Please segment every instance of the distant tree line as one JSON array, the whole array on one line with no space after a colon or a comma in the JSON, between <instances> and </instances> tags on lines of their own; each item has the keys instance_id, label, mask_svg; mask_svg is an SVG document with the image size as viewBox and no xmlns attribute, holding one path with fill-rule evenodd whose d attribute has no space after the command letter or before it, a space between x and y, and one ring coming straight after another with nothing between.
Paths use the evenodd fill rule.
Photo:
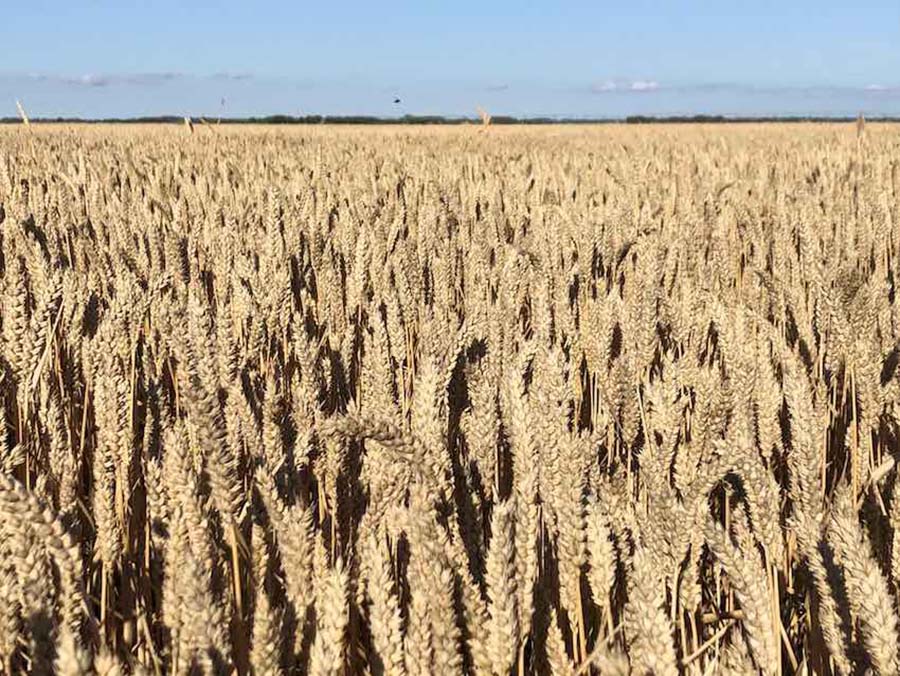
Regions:
<instances>
[{"instance_id":1,"label":"distant tree line","mask_svg":"<svg viewBox=\"0 0 900 676\"><path fill-rule=\"evenodd\" d=\"M627 116L623 121L628 124L669 123L749 123L772 122L815 122L819 123L848 122L856 121L857 116L739 116L705 115L701 114L689 116L651 116L637 115ZM883 116L885 117L867 117L867 121L886 122L898 122L900 118Z\"/></svg>"},{"instance_id":2,"label":"distant tree line","mask_svg":"<svg viewBox=\"0 0 900 676\"><path fill-rule=\"evenodd\" d=\"M660 116L632 115L624 118L577 117L520 117L497 115L491 117L491 125L528 124L660 124L699 123L713 124L722 123L797 122L852 122L856 120L856 116L728 116L716 115ZM190 118L193 123L226 124L243 124L306 125L323 124L438 125L481 124L480 119L465 117L449 117L434 115L405 115L401 117L384 117L361 115L329 116L319 115L293 116L281 114L257 117L234 118L194 117ZM109 123L132 124L183 124L186 118L172 115L121 118L79 118L75 117L31 118L31 123ZM899 122L899 117L867 117L869 122ZM13 124L22 123L19 117L2 117L0 124Z\"/></svg>"}]
</instances>

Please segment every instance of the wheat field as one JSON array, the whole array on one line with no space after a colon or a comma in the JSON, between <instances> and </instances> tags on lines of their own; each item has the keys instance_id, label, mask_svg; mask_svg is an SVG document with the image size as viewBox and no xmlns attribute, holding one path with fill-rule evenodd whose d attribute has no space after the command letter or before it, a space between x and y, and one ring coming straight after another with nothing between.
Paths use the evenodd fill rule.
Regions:
<instances>
[{"instance_id":1,"label":"wheat field","mask_svg":"<svg viewBox=\"0 0 900 676\"><path fill-rule=\"evenodd\" d=\"M115 674L682 674L897 673L900 576L900 476L898 470L900 211L900 133L892 126L821 125L478 127L236 127L11 125L0 129L0 660L4 673Z\"/></svg>"}]
</instances>

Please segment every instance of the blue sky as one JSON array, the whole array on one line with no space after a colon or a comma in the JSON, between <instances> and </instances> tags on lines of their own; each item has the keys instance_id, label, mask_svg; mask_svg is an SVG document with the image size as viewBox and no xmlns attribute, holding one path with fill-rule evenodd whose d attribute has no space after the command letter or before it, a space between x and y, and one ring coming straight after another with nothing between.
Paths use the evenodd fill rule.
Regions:
<instances>
[{"instance_id":1,"label":"blue sky","mask_svg":"<svg viewBox=\"0 0 900 676\"><path fill-rule=\"evenodd\" d=\"M851 115L859 112L900 115L900 2L769 1L743 2L525 2L512 0L429 2L213 2L172 0L60 2L5 2L0 29L0 116L15 114L15 99L21 99L31 116L129 116L158 114L242 116L256 114L425 114L474 115L477 104L496 114L613 117L635 114L800 114Z\"/></svg>"}]
</instances>

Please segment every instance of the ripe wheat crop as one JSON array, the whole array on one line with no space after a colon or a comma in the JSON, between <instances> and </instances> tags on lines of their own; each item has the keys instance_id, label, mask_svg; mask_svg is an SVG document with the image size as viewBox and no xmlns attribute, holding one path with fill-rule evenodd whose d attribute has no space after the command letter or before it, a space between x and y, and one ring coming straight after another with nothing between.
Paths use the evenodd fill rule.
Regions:
<instances>
[{"instance_id":1,"label":"ripe wheat crop","mask_svg":"<svg viewBox=\"0 0 900 676\"><path fill-rule=\"evenodd\" d=\"M895 128L868 123L864 136L849 125L639 127L341 128L38 126L0 128L0 670L44 674L524 674L897 673L900 578L900 475L898 469L900 214L900 139Z\"/></svg>"}]
</instances>

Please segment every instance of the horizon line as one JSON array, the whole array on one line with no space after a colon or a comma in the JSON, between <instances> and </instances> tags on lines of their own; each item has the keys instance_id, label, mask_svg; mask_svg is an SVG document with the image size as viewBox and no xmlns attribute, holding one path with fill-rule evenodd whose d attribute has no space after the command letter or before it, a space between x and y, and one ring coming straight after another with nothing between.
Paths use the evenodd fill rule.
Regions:
<instances>
[{"instance_id":1,"label":"horizon line","mask_svg":"<svg viewBox=\"0 0 900 676\"><path fill-rule=\"evenodd\" d=\"M275 125L332 124L379 124L400 125L405 124L458 125L471 124L482 127L482 120L477 117L444 115L408 114L397 116L383 116L360 114L348 114L336 115L314 114L299 116L274 113L266 115L233 117L196 115L188 116L167 114L118 117L81 117L77 116L29 117L27 122L38 124L80 123L85 124L133 124L138 123L183 124L188 120L199 125L214 126L218 124L271 124ZM696 114L655 115L640 114L620 116L554 116L542 115L526 116L492 115L490 125L541 124L623 124L658 123L740 123L767 122L855 122L859 117L855 115L787 114L761 115ZM869 122L900 122L900 115L866 115L860 113ZM23 124L21 117L7 116L0 118L0 124Z\"/></svg>"}]
</instances>

